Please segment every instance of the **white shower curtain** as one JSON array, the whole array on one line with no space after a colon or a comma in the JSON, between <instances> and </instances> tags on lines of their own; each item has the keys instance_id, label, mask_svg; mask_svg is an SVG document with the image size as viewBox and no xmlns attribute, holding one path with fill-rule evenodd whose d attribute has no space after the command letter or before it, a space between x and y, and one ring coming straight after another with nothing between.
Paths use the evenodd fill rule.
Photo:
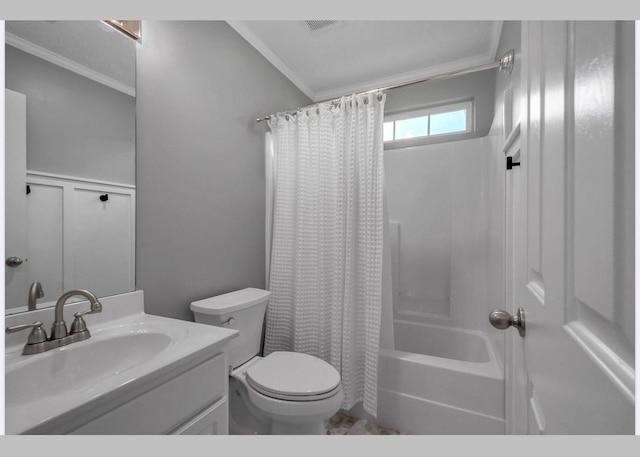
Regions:
<instances>
[{"instance_id":1,"label":"white shower curtain","mask_svg":"<svg viewBox=\"0 0 640 457\"><path fill-rule=\"evenodd\" d=\"M267 173L273 173L273 200L267 195L268 206L273 203L273 223L267 218L267 230L271 230L270 268L267 273L268 287L272 294L266 318L265 355L274 351L289 350L311 354L328 362L340 371L345 396L342 407L347 410L362 400L365 411L375 416L377 411L377 373L382 297L383 243L383 147L382 131L385 95L379 93L344 96L338 104L325 103L300 111L296 115L280 114L268 121L273 137L273 153L267 151Z\"/></svg>"}]
</instances>

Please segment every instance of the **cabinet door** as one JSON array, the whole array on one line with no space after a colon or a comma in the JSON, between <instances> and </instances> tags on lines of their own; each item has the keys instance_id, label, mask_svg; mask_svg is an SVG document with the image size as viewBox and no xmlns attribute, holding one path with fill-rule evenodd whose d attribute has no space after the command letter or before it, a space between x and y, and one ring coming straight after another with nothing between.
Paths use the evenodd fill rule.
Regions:
<instances>
[{"instance_id":1,"label":"cabinet door","mask_svg":"<svg viewBox=\"0 0 640 457\"><path fill-rule=\"evenodd\" d=\"M225 354L220 354L154 388L148 390L88 422L82 415L74 417L69 421L79 425L74 430L72 425L62 425L66 428L72 428L71 432L62 431L62 433L93 435L113 434L118 435L150 435L174 433L193 422L194 430L200 428L203 435L207 429L215 430L219 433L226 430L226 401L228 393L227 363ZM219 405L223 405L210 415L205 414L209 409ZM44 433L61 434L58 428ZM203 421L196 427L198 417ZM85 415L98 413L94 410ZM125 397L120 396L120 402Z\"/></svg>"},{"instance_id":2,"label":"cabinet door","mask_svg":"<svg viewBox=\"0 0 640 457\"><path fill-rule=\"evenodd\" d=\"M179 435L224 435L228 434L228 404L227 397L225 396L193 418L188 421L170 434Z\"/></svg>"}]
</instances>

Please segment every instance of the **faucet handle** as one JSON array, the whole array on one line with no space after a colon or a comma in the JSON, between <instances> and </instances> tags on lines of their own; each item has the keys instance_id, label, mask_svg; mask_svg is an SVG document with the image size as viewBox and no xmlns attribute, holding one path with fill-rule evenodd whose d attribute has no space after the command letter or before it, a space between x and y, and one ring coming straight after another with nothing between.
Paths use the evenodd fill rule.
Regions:
<instances>
[{"instance_id":1,"label":"faucet handle","mask_svg":"<svg viewBox=\"0 0 640 457\"><path fill-rule=\"evenodd\" d=\"M87 314L100 313L102 310L102 306L100 302L95 302L97 303L91 305L91 309L87 311L82 312L78 312L74 314L75 319L72 323L70 330L70 334L76 334L84 332L88 333L87 327L85 322L82 316Z\"/></svg>"},{"instance_id":2,"label":"faucet handle","mask_svg":"<svg viewBox=\"0 0 640 457\"><path fill-rule=\"evenodd\" d=\"M78 312L73 315L76 319L80 318L81 319L83 315L89 314L100 313L102 310L102 306L100 302L98 301L99 302L92 303L91 306L90 310L82 312Z\"/></svg>"},{"instance_id":3,"label":"faucet handle","mask_svg":"<svg viewBox=\"0 0 640 457\"><path fill-rule=\"evenodd\" d=\"M5 331L7 334L16 332L30 328L33 328L28 338L27 344L36 344L45 342L47 338L46 332L42 328L43 323L38 321L31 324L20 324L14 326L6 327Z\"/></svg>"}]
</instances>

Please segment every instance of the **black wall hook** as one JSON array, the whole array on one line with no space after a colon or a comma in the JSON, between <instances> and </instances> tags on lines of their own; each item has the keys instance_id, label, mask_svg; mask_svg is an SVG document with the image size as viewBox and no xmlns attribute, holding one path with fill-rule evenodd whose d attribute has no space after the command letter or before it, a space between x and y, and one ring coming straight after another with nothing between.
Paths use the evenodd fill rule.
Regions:
<instances>
[{"instance_id":1,"label":"black wall hook","mask_svg":"<svg viewBox=\"0 0 640 457\"><path fill-rule=\"evenodd\" d=\"M104 194L99 196L100 200L101 201L103 202L108 201L109 196L107 195L109 194Z\"/></svg>"},{"instance_id":2,"label":"black wall hook","mask_svg":"<svg viewBox=\"0 0 640 457\"><path fill-rule=\"evenodd\" d=\"M507 170L511 170L513 167L520 166L520 162L514 162L512 157L510 156L506 158L506 168Z\"/></svg>"}]
</instances>

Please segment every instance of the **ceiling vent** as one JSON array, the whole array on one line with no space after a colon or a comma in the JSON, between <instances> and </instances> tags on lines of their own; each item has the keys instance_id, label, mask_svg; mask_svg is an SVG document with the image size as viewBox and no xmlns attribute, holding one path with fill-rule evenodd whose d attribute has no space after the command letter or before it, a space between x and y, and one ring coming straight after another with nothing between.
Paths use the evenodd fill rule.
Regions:
<instances>
[{"instance_id":1,"label":"ceiling vent","mask_svg":"<svg viewBox=\"0 0 640 457\"><path fill-rule=\"evenodd\" d=\"M330 20L313 20L309 21L304 21L310 29L312 33L318 33L318 32L334 28L340 25L342 21Z\"/></svg>"}]
</instances>

